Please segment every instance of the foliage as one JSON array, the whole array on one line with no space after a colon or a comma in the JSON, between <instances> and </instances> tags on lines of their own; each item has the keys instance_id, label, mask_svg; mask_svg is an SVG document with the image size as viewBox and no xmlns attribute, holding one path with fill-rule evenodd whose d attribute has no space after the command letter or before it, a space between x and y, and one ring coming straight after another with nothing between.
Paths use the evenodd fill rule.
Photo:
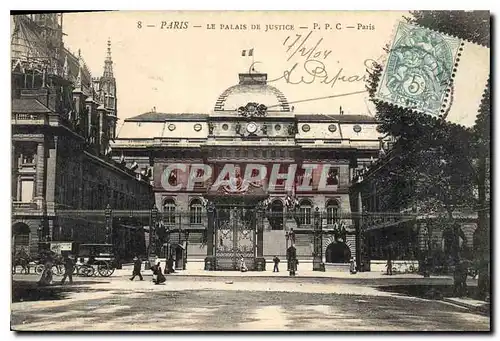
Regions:
<instances>
[{"instance_id":1,"label":"foliage","mask_svg":"<svg viewBox=\"0 0 500 341\"><path fill-rule=\"evenodd\" d=\"M412 11L412 17L407 19L410 23L414 23L438 31L485 46L490 46L490 15L489 11Z\"/></svg>"},{"instance_id":2,"label":"foliage","mask_svg":"<svg viewBox=\"0 0 500 341\"><path fill-rule=\"evenodd\" d=\"M382 66L374 64L369 71L370 75L367 84L367 89L376 108L376 116L379 122L379 131L394 137L397 141L393 154L398 155L391 160L390 167L383 168L375 180L378 188L382 188L383 192L380 199L394 210L398 210L414 206L422 213L446 212L449 218L456 208L472 207L477 204L474 193L480 181L477 171L477 161L478 153L488 151L490 140L489 87L485 94L475 127L471 130L379 101L374 98L378 82L382 72ZM439 11L415 11L407 21L483 45L489 46L489 12Z\"/></svg>"}]
</instances>

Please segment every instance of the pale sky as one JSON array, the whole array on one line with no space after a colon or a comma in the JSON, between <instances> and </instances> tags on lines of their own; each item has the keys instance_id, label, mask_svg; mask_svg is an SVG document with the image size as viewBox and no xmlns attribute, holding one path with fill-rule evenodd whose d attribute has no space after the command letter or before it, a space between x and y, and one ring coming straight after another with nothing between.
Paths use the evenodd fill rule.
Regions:
<instances>
[{"instance_id":1,"label":"pale sky","mask_svg":"<svg viewBox=\"0 0 500 341\"><path fill-rule=\"evenodd\" d=\"M268 79L278 78L298 63L290 78L291 83L300 81L301 77L308 81L314 78L303 69L305 64L311 71L320 64L300 56L300 52L293 53L308 34L312 32L303 45L307 51L319 44L311 57L323 63L330 80L340 72L339 78L351 76L352 83L338 79L334 86L322 83L323 78L319 76L310 84L291 84L282 79L271 84L281 90L290 102L365 90L365 82L356 80L366 74L364 63L366 59L378 59L384 56L383 46L391 42L395 25L407 12L169 12L121 12L64 14L65 46L75 53L79 48L94 77L102 75L108 37L112 43L112 56L118 91L118 117L124 119L149 111L155 106L158 112L198 112L207 113L212 110L219 95L227 88L238 83L238 73L248 71L253 57L241 57L241 50L254 48L254 61L262 62L255 67L260 72L268 72ZM367 93L294 104L296 112L337 114L341 105L345 114L370 114L367 105ZM181 21L188 22L188 29L160 29L162 22ZM294 30L265 31L267 25L294 25ZM221 25L233 25L233 29L221 30ZM252 25L260 24L260 30L250 30ZM215 30L206 29L208 24L215 24ZM298 39L297 43L287 52L288 46ZM137 21L142 21L142 29L137 28ZM358 24L365 25L366 30L358 29ZM315 22L321 30L313 30ZM342 30L335 29L337 24L341 24ZM240 28L246 24L246 31ZM288 36L287 44L282 45ZM325 29L327 23L331 29Z\"/></svg>"}]
</instances>

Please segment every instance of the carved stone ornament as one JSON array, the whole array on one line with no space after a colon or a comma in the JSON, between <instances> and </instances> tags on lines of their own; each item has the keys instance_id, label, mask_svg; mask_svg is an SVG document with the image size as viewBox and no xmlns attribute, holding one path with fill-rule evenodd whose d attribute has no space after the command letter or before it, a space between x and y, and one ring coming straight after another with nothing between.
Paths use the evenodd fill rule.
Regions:
<instances>
[{"instance_id":1,"label":"carved stone ornament","mask_svg":"<svg viewBox=\"0 0 500 341\"><path fill-rule=\"evenodd\" d=\"M241 116L250 118L255 117L265 117L267 114L267 108L265 105L252 102L251 102L246 105L247 106L242 106L238 108L238 112Z\"/></svg>"}]
</instances>

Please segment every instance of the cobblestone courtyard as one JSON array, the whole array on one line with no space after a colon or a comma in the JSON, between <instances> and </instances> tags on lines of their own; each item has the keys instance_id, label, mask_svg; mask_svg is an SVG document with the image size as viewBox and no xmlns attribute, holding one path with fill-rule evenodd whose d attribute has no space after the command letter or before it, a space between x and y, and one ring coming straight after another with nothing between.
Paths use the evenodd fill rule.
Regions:
<instances>
[{"instance_id":1,"label":"cobblestone courtyard","mask_svg":"<svg viewBox=\"0 0 500 341\"><path fill-rule=\"evenodd\" d=\"M344 279L273 278L181 277L169 276L165 285L155 286L150 281L152 276L145 276L145 280L130 282L126 276L114 276L107 279L85 279L77 278L74 286L55 286L36 291L36 287L25 290L42 296L12 303L11 325L14 330L58 330L63 331L78 330L101 331L136 330L146 331L161 330L184 331L227 330L274 330L389 331L452 331L456 330L487 331L490 327L490 320L488 316L472 313L463 308L443 302L395 294L369 285L370 280L350 282ZM18 276L14 286L34 284L35 276Z\"/></svg>"}]
</instances>

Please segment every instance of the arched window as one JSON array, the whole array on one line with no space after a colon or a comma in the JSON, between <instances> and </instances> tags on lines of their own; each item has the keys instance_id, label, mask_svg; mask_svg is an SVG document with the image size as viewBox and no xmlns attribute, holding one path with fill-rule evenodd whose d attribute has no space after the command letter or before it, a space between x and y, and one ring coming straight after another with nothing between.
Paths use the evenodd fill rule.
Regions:
<instances>
[{"instance_id":1,"label":"arched window","mask_svg":"<svg viewBox=\"0 0 500 341\"><path fill-rule=\"evenodd\" d=\"M190 223L193 224L201 224L202 222L202 204L200 200L199 199L195 199L191 201L190 206Z\"/></svg>"},{"instance_id":2,"label":"arched window","mask_svg":"<svg viewBox=\"0 0 500 341\"><path fill-rule=\"evenodd\" d=\"M299 204L299 214L300 212L299 220L301 225L310 225L311 223L312 204L311 201L307 200L301 200Z\"/></svg>"},{"instance_id":3,"label":"arched window","mask_svg":"<svg viewBox=\"0 0 500 341\"><path fill-rule=\"evenodd\" d=\"M337 200L329 200L326 205L327 225L331 225L335 224L338 220L338 216L339 204Z\"/></svg>"},{"instance_id":4,"label":"arched window","mask_svg":"<svg viewBox=\"0 0 500 341\"><path fill-rule=\"evenodd\" d=\"M163 206L163 220L164 224L170 225L175 224L175 215L176 205L174 200L170 198L164 201Z\"/></svg>"},{"instance_id":5,"label":"arched window","mask_svg":"<svg viewBox=\"0 0 500 341\"><path fill-rule=\"evenodd\" d=\"M271 229L274 230L282 230L283 228L283 203L279 199L275 200L271 203L271 215L269 221L271 225Z\"/></svg>"},{"instance_id":6,"label":"arched window","mask_svg":"<svg viewBox=\"0 0 500 341\"><path fill-rule=\"evenodd\" d=\"M12 231L14 238L14 251L18 251L22 249L27 252L29 252L30 240L30 230L29 226L23 223L17 223L13 226Z\"/></svg>"}]
</instances>

